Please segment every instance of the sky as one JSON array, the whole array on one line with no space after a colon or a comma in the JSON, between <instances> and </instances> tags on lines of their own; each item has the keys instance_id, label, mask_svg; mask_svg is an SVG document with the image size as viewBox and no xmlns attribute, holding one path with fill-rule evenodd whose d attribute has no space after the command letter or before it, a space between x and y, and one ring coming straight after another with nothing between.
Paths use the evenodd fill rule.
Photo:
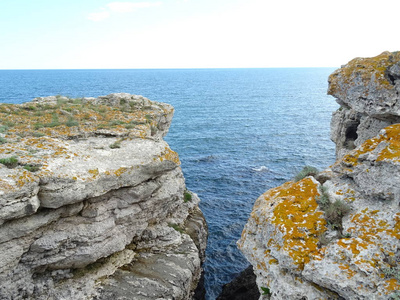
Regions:
<instances>
[{"instance_id":1,"label":"sky","mask_svg":"<svg viewBox=\"0 0 400 300\"><path fill-rule=\"evenodd\" d=\"M219 0L141 0L135 1L89 0L0 0L0 69L121 69L144 68L259 68L282 67L339 67L355 57L371 57L386 51L400 50L400 40L395 32L400 6L399 0Z\"/></svg>"}]
</instances>

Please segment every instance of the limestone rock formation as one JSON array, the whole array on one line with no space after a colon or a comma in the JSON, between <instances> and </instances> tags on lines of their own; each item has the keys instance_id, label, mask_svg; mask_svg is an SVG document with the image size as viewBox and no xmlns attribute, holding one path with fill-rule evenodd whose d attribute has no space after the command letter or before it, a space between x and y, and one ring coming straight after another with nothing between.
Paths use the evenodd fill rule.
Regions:
<instances>
[{"instance_id":1,"label":"limestone rock formation","mask_svg":"<svg viewBox=\"0 0 400 300\"><path fill-rule=\"evenodd\" d=\"M399 54L386 52L375 58L354 60L331 75L329 92L342 101L342 110L333 116L332 129L336 138L339 156L335 164L320 174L303 178L297 182L288 182L279 187L271 189L258 198L238 245L254 268L258 286L268 288L271 293L259 299L400 299L400 124L393 124L399 114L397 99L399 84L397 75ZM353 138L354 146L343 148L343 141L349 142L349 135ZM353 128L358 135L352 136L347 132L347 128ZM381 126L391 124L382 130ZM357 125L358 120L366 121ZM371 61L379 62L371 65ZM371 126L361 126L367 123Z\"/></svg>"},{"instance_id":2,"label":"limestone rock formation","mask_svg":"<svg viewBox=\"0 0 400 300\"><path fill-rule=\"evenodd\" d=\"M331 137L337 146L337 157L342 156L349 151L360 145L366 140L373 137L378 134L380 130L392 124L399 123L400 119L400 52L384 52L376 57L368 58L355 58L346 65L334 72L329 78L329 85L328 94L333 95L341 106L333 115L331 127Z\"/></svg>"},{"instance_id":3,"label":"limestone rock formation","mask_svg":"<svg viewBox=\"0 0 400 300\"><path fill-rule=\"evenodd\" d=\"M120 93L96 98L70 99L62 96L41 98L20 105L0 104L0 299L191 299L201 275L207 236L207 227L203 216L198 207L199 200L196 195L186 190L178 156L162 138L167 132L173 116L173 109L169 104L153 102L141 96Z\"/></svg>"}]
</instances>

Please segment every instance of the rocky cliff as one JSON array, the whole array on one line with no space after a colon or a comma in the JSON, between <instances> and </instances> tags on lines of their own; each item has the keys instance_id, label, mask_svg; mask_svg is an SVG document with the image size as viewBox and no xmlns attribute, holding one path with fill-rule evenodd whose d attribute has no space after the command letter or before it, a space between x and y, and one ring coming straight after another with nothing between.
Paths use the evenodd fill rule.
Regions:
<instances>
[{"instance_id":1,"label":"rocky cliff","mask_svg":"<svg viewBox=\"0 0 400 300\"><path fill-rule=\"evenodd\" d=\"M200 277L207 236L206 222L198 206L199 198L186 189L178 156L162 138L167 132L173 116L173 109L169 104L153 102L143 97L126 94L112 94L104 97L75 99L60 96L41 98L20 105L0 104L0 299L191 299Z\"/></svg>"},{"instance_id":2,"label":"rocky cliff","mask_svg":"<svg viewBox=\"0 0 400 300\"><path fill-rule=\"evenodd\" d=\"M336 142L338 161L324 172L309 177L306 171L303 177L268 191L258 198L238 243L239 247L253 266L257 277L257 284L264 292L262 299L400 299L400 124L396 124L400 116L400 54L385 52L375 58L355 58L329 77L329 93L335 97L341 106L332 119L332 139Z\"/></svg>"},{"instance_id":3,"label":"rocky cliff","mask_svg":"<svg viewBox=\"0 0 400 300\"><path fill-rule=\"evenodd\" d=\"M337 102L341 105L340 109L333 114L331 126L331 138L336 144L337 157L341 157L349 151L362 144L364 141L377 135L381 129L395 123L400 123L400 103L399 99L400 83L400 67L399 63L400 57L400 52L385 52L373 58L355 58L346 65L334 72L329 78L329 86L328 93L336 98Z\"/></svg>"}]
</instances>

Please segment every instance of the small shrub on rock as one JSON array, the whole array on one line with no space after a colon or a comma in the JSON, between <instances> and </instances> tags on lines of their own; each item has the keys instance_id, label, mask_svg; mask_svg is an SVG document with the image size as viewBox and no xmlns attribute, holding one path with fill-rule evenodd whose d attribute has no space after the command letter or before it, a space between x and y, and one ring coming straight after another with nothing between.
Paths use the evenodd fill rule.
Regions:
<instances>
[{"instance_id":1,"label":"small shrub on rock","mask_svg":"<svg viewBox=\"0 0 400 300\"><path fill-rule=\"evenodd\" d=\"M308 176L314 176L318 174L318 170L314 167L310 166L306 166L295 176L294 181L299 181Z\"/></svg>"},{"instance_id":2,"label":"small shrub on rock","mask_svg":"<svg viewBox=\"0 0 400 300\"><path fill-rule=\"evenodd\" d=\"M27 164L23 166L23 168L28 171L31 172L36 172L40 170L40 166L39 165Z\"/></svg>"},{"instance_id":3,"label":"small shrub on rock","mask_svg":"<svg viewBox=\"0 0 400 300\"><path fill-rule=\"evenodd\" d=\"M341 200L337 200L332 203L327 192L327 188L322 185L319 189L321 195L316 199L317 202L321 208L325 213L325 218L328 223L332 228L332 229L337 230L342 234L342 218L351 210L348 204Z\"/></svg>"},{"instance_id":4,"label":"small shrub on rock","mask_svg":"<svg viewBox=\"0 0 400 300\"><path fill-rule=\"evenodd\" d=\"M110 148L113 149L121 148L121 143L117 141L118 142L115 142L109 145Z\"/></svg>"},{"instance_id":5,"label":"small shrub on rock","mask_svg":"<svg viewBox=\"0 0 400 300\"><path fill-rule=\"evenodd\" d=\"M0 159L0 163L4 165L8 168L15 168L18 164L18 160L16 156L11 156L13 157L5 158Z\"/></svg>"},{"instance_id":6,"label":"small shrub on rock","mask_svg":"<svg viewBox=\"0 0 400 300\"><path fill-rule=\"evenodd\" d=\"M192 200L192 196L191 193L186 190L185 189L184 196L184 203L186 203Z\"/></svg>"},{"instance_id":7,"label":"small shrub on rock","mask_svg":"<svg viewBox=\"0 0 400 300\"><path fill-rule=\"evenodd\" d=\"M260 287L260 288L262 291L262 295L271 295L270 289L267 287Z\"/></svg>"},{"instance_id":8,"label":"small shrub on rock","mask_svg":"<svg viewBox=\"0 0 400 300\"><path fill-rule=\"evenodd\" d=\"M79 123L72 117L71 116L65 124L66 126L71 127L75 126L79 126Z\"/></svg>"},{"instance_id":9,"label":"small shrub on rock","mask_svg":"<svg viewBox=\"0 0 400 300\"><path fill-rule=\"evenodd\" d=\"M324 211L331 203L330 198L329 200L329 195L327 193L327 188L323 186L320 186L319 190L321 195L318 197L317 202Z\"/></svg>"},{"instance_id":10,"label":"small shrub on rock","mask_svg":"<svg viewBox=\"0 0 400 300\"><path fill-rule=\"evenodd\" d=\"M325 217L328 223L330 223L334 229L336 229L340 231L342 230L342 218L350 211L350 207L343 201L339 200L336 200L336 201L332 203L326 208L325 213Z\"/></svg>"}]
</instances>

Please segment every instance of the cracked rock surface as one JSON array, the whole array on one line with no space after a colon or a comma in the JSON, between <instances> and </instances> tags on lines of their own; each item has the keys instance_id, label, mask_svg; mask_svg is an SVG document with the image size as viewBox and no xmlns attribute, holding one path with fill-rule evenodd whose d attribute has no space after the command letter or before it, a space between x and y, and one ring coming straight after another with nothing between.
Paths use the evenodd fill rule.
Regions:
<instances>
[{"instance_id":1,"label":"cracked rock surface","mask_svg":"<svg viewBox=\"0 0 400 300\"><path fill-rule=\"evenodd\" d=\"M398 299L400 295L400 135L398 93L400 86L398 73L400 54L385 52L374 58L357 58L331 75L329 93L337 98L342 107L332 117L332 139L337 143L337 162L319 175L306 177L297 182L289 182L268 191L258 198L240 239L238 246L252 265L257 276L257 285L268 289L270 293L260 296L261 299Z\"/></svg>"},{"instance_id":2,"label":"cracked rock surface","mask_svg":"<svg viewBox=\"0 0 400 300\"><path fill-rule=\"evenodd\" d=\"M186 189L178 155L161 139L168 131L174 111L170 105L151 101L141 96L120 93L96 98L70 99L62 96L41 98L19 105L0 104L0 134L3 142L0 146L0 155L4 162L0 166L0 299L191 299L201 275L207 236L207 228L204 217L198 207L199 197ZM6 163L12 158L18 162L12 165Z\"/></svg>"}]
</instances>

